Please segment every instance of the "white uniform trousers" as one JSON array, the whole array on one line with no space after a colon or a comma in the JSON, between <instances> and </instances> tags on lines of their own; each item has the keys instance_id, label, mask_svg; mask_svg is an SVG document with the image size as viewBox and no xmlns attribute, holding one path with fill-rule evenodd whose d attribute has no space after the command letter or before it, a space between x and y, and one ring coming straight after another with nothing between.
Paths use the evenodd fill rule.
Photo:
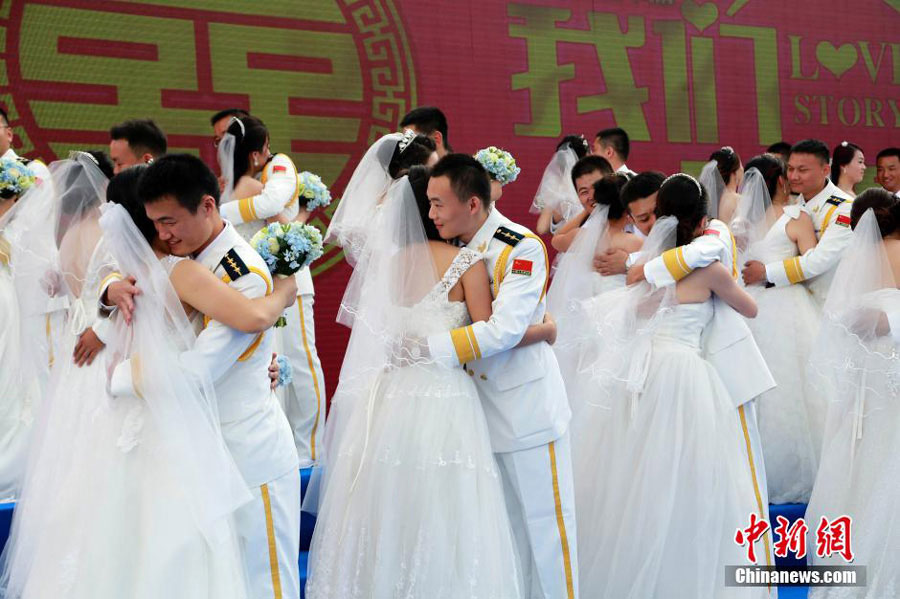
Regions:
<instances>
[{"instance_id":1,"label":"white uniform trousers","mask_svg":"<svg viewBox=\"0 0 900 599\"><path fill-rule=\"evenodd\" d=\"M770 523L771 528L766 532L762 541L762 546L756 546L757 555L764 554L766 560L759 560L760 565L774 565L774 550L771 530L777 524L769 521L769 508L766 475L756 409L756 399L745 403L737 409L742 431L741 445L745 455L747 468L753 478L754 501L757 507L757 515ZM745 528L750 525L748 513L744 522L738 523L735 527Z\"/></svg>"},{"instance_id":2,"label":"white uniform trousers","mask_svg":"<svg viewBox=\"0 0 900 599\"><path fill-rule=\"evenodd\" d=\"M316 463L319 452L326 411L326 398L324 377L315 342L315 327L313 314L314 294L299 295L295 305L286 311L287 325L279 329L280 353L288 359L292 367L292 382L278 391L278 396L291 427L300 462L300 468L310 467Z\"/></svg>"},{"instance_id":3,"label":"white uniform trousers","mask_svg":"<svg viewBox=\"0 0 900 599\"><path fill-rule=\"evenodd\" d=\"M241 549L250 591L250 599L300 599L299 567L298 563L300 538L300 500L301 486L299 474L295 469L286 474L272 481L251 489L253 500L238 510L235 519L241 543Z\"/></svg>"},{"instance_id":4,"label":"white uniform trousers","mask_svg":"<svg viewBox=\"0 0 900 599\"><path fill-rule=\"evenodd\" d=\"M530 599L576 599L578 595L577 546L574 494L569 432L553 442L526 450L496 454L503 483L507 506L522 566L524 583L523 597Z\"/></svg>"}]
</instances>

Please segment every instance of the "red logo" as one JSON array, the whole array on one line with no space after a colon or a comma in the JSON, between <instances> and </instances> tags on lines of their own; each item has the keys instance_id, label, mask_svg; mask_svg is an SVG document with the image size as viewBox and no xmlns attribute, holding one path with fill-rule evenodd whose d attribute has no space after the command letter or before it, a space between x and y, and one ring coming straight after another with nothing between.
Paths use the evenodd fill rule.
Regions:
<instances>
[{"instance_id":1,"label":"red logo","mask_svg":"<svg viewBox=\"0 0 900 599\"><path fill-rule=\"evenodd\" d=\"M851 226L851 220L849 216L845 215L839 215L836 220L837 225L847 226Z\"/></svg>"},{"instance_id":2,"label":"red logo","mask_svg":"<svg viewBox=\"0 0 900 599\"><path fill-rule=\"evenodd\" d=\"M529 276L532 274L533 262L529 260L515 259L512 266L512 273L517 274Z\"/></svg>"},{"instance_id":3,"label":"red logo","mask_svg":"<svg viewBox=\"0 0 900 599\"><path fill-rule=\"evenodd\" d=\"M845 561L849 562L853 561L850 532L852 521L851 517L844 515L829 522L825 515L821 519L816 531L817 556L822 558L831 556L836 553L842 556Z\"/></svg>"},{"instance_id":4,"label":"red logo","mask_svg":"<svg viewBox=\"0 0 900 599\"><path fill-rule=\"evenodd\" d=\"M750 517L750 525L745 529L737 529L734 539L736 544L742 546L747 545L747 550L748 560L752 563L757 563L755 548L755 543L762 538L769 528L768 522L764 519L759 518L757 514L751 512Z\"/></svg>"},{"instance_id":5,"label":"red logo","mask_svg":"<svg viewBox=\"0 0 900 599\"><path fill-rule=\"evenodd\" d=\"M787 557L789 551L795 554L796 558L800 559L806 556L807 551L806 540L806 536L808 532L808 527L803 518L798 519L792 525L788 519L780 515L775 518L778 523L774 530L774 534L777 539L774 544L774 554L778 557Z\"/></svg>"},{"instance_id":6,"label":"red logo","mask_svg":"<svg viewBox=\"0 0 900 599\"><path fill-rule=\"evenodd\" d=\"M286 172L286 166L276 165L272 167L272 171L273 173Z\"/></svg>"}]
</instances>

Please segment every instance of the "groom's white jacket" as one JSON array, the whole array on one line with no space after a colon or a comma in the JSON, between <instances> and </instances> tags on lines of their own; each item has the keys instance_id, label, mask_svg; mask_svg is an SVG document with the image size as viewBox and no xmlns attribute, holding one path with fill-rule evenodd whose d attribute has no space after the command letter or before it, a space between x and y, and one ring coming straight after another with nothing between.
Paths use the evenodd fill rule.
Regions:
<instances>
[{"instance_id":1,"label":"groom's white jacket","mask_svg":"<svg viewBox=\"0 0 900 599\"><path fill-rule=\"evenodd\" d=\"M219 415L223 436L248 486L254 487L275 479L298 466L298 460L290 429L274 395L270 390L268 372L274 337L271 330L258 334L243 333L197 313L191 318L197 330L201 329L194 347L182 356L183 361L207 370L215 386ZM240 235L231 224L226 222L225 229L195 258L231 286L249 298L262 297L272 291L272 280L265 262ZM138 361L127 360L116 367L111 380L111 391L114 396L125 395L139 396L139 388L135 388L135 376L140 377Z\"/></svg>"},{"instance_id":2,"label":"groom's white jacket","mask_svg":"<svg viewBox=\"0 0 900 599\"><path fill-rule=\"evenodd\" d=\"M734 404L738 407L776 386L775 382L744 318L720 298L714 298L715 316L704 330L702 342L705 358L716 370L728 390ZM706 231L687 245L668 250L658 257L647 262L644 267L645 278L651 285L664 286L674 284L697 268L707 266L718 260L737 278L737 250L734 238L724 221L711 220Z\"/></svg>"},{"instance_id":3,"label":"groom's white jacket","mask_svg":"<svg viewBox=\"0 0 900 599\"><path fill-rule=\"evenodd\" d=\"M431 336L427 339L431 357L448 366L462 365L474 380L479 390L491 436L494 452L510 452L536 447L558 439L566 432L571 415L563 381L555 355L550 346L543 342L523 347L516 347L530 325L542 322L546 309L545 295L549 276L549 261L544 243L528 229L510 221L494 208L483 225L466 246L483 254L492 286L493 312L490 320Z\"/></svg>"}]
</instances>

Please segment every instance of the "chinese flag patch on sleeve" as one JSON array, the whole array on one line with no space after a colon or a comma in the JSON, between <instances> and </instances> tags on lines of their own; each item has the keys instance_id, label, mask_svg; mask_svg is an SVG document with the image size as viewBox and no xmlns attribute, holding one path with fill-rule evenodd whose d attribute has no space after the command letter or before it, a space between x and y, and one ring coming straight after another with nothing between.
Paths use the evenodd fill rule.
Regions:
<instances>
[{"instance_id":1,"label":"chinese flag patch on sleeve","mask_svg":"<svg viewBox=\"0 0 900 599\"><path fill-rule=\"evenodd\" d=\"M274 165L272 169L272 173L286 172L286 167L281 165Z\"/></svg>"},{"instance_id":2,"label":"chinese flag patch on sleeve","mask_svg":"<svg viewBox=\"0 0 900 599\"><path fill-rule=\"evenodd\" d=\"M513 262L511 273L514 274L529 276L532 274L533 262L529 260L515 259Z\"/></svg>"},{"instance_id":3,"label":"chinese flag patch on sleeve","mask_svg":"<svg viewBox=\"0 0 900 599\"><path fill-rule=\"evenodd\" d=\"M851 224L851 220L849 216L845 215L839 215L836 220L836 224L846 227L849 227Z\"/></svg>"}]
</instances>

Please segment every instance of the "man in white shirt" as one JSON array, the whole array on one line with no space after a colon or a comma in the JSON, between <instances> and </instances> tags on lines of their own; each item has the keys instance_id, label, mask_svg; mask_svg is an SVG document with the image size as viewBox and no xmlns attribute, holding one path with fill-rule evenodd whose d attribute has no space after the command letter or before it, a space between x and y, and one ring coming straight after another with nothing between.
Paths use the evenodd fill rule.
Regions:
<instances>
[{"instance_id":1,"label":"man in white shirt","mask_svg":"<svg viewBox=\"0 0 900 599\"><path fill-rule=\"evenodd\" d=\"M604 129L597 134L592 144L592 153L605 158L610 162L615 172L624 174L630 178L637 174L626 166L625 162L628 158L630 150L630 141L627 132L621 128L616 127L614 128Z\"/></svg>"},{"instance_id":2,"label":"man in white shirt","mask_svg":"<svg viewBox=\"0 0 900 599\"><path fill-rule=\"evenodd\" d=\"M45 164L39 160L35 159L30 159L18 156L12 148L12 144L14 137L14 132L10 124L6 111L0 108L0 157L13 159L21 162L27 166L35 176L38 182L44 181L50 179L50 174Z\"/></svg>"}]
</instances>

